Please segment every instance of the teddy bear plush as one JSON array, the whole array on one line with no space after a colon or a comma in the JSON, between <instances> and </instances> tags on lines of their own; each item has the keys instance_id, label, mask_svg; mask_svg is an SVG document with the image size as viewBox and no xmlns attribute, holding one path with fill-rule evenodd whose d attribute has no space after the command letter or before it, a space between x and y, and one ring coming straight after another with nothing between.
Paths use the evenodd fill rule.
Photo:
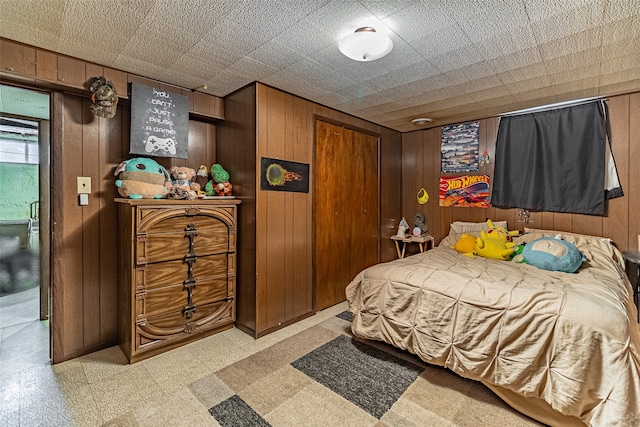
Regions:
<instances>
[{"instance_id":1,"label":"teddy bear plush","mask_svg":"<svg viewBox=\"0 0 640 427\"><path fill-rule=\"evenodd\" d=\"M113 174L119 178L114 182L121 197L127 197L132 199L151 198L162 198L167 189L165 184L170 177L168 171L154 160L149 158L140 157L127 160L120 163Z\"/></svg>"},{"instance_id":2,"label":"teddy bear plush","mask_svg":"<svg viewBox=\"0 0 640 427\"><path fill-rule=\"evenodd\" d=\"M515 244L512 240L512 236L515 236L519 234L519 230L509 231L502 227L495 227L491 220L487 220L488 231L481 231L480 237L476 239L475 250L477 255L487 258L499 260L509 260L514 252L515 250Z\"/></svg>"},{"instance_id":3,"label":"teddy bear plush","mask_svg":"<svg viewBox=\"0 0 640 427\"><path fill-rule=\"evenodd\" d=\"M188 199L193 199L197 198L197 193L200 189L200 185L194 181L191 180L197 175L194 169L182 166L172 166L169 171L171 178L171 183L168 191L165 195L169 198L185 198L183 194L185 191Z\"/></svg>"}]
</instances>

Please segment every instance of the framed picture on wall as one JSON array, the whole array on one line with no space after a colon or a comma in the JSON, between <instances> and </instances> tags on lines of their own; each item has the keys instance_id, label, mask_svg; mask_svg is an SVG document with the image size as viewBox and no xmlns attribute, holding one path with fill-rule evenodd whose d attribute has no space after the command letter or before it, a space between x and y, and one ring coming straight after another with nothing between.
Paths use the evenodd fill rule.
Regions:
<instances>
[{"instance_id":1,"label":"framed picture on wall","mask_svg":"<svg viewBox=\"0 0 640 427\"><path fill-rule=\"evenodd\" d=\"M268 191L283 191L300 192L309 193L309 164L262 157L261 160L260 189Z\"/></svg>"},{"instance_id":2,"label":"framed picture on wall","mask_svg":"<svg viewBox=\"0 0 640 427\"><path fill-rule=\"evenodd\" d=\"M479 121L445 126L442 127L441 136L441 173L456 172L478 171L479 149Z\"/></svg>"},{"instance_id":3,"label":"framed picture on wall","mask_svg":"<svg viewBox=\"0 0 640 427\"><path fill-rule=\"evenodd\" d=\"M182 95L159 90L155 88L132 82L130 98L131 102L131 110L130 153L150 156L188 158L188 98Z\"/></svg>"}]
</instances>

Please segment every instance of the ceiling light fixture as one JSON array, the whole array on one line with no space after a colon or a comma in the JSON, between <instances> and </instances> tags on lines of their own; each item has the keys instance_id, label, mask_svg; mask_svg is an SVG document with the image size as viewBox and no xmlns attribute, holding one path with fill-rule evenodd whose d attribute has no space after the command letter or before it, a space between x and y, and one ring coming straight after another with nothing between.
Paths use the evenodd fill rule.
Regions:
<instances>
[{"instance_id":1,"label":"ceiling light fixture","mask_svg":"<svg viewBox=\"0 0 640 427\"><path fill-rule=\"evenodd\" d=\"M390 38L380 33L377 33L375 29L371 27L364 27L356 29L354 33L341 40L338 44L338 48L343 54L351 59L358 61L372 61L383 57L389 53L393 47L393 43Z\"/></svg>"},{"instance_id":2,"label":"ceiling light fixture","mask_svg":"<svg viewBox=\"0 0 640 427\"><path fill-rule=\"evenodd\" d=\"M433 121L429 118L416 118L411 121L414 125L419 126L424 125Z\"/></svg>"}]
</instances>

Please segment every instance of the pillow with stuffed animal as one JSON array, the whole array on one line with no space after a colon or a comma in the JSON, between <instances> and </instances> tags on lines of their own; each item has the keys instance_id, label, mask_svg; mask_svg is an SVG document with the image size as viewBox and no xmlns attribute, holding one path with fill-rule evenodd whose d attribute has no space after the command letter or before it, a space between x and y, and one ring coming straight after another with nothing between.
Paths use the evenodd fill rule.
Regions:
<instances>
[{"instance_id":1,"label":"pillow with stuffed animal","mask_svg":"<svg viewBox=\"0 0 640 427\"><path fill-rule=\"evenodd\" d=\"M577 271L586 258L573 243L553 237L543 237L532 241L524 246L522 250L522 257L525 263L529 264L541 269L552 271L559 271L569 273L573 273Z\"/></svg>"},{"instance_id":2,"label":"pillow with stuffed animal","mask_svg":"<svg viewBox=\"0 0 640 427\"><path fill-rule=\"evenodd\" d=\"M462 234L468 234L476 237L480 237L481 231L489 231L490 228L486 222L471 222L455 221L450 224L449 234L439 243L445 247L451 247L455 246L457 241L462 237ZM496 227L500 227L507 228L507 221L496 221L492 223Z\"/></svg>"}]
</instances>

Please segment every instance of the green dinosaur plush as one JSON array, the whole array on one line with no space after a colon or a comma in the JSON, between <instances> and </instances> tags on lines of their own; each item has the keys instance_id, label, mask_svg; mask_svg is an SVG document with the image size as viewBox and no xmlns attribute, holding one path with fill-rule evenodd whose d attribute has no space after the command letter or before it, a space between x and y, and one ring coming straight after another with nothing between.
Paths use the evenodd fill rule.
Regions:
<instances>
[{"instance_id":1,"label":"green dinosaur plush","mask_svg":"<svg viewBox=\"0 0 640 427\"><path fill-rule=\"evenodd\" d=\"M228 172L219 164L213 164L211 168L211 175L213 180L217 183L223 183L227 181L229 181L230 176Z\"/></svg>"}]
</instances>

